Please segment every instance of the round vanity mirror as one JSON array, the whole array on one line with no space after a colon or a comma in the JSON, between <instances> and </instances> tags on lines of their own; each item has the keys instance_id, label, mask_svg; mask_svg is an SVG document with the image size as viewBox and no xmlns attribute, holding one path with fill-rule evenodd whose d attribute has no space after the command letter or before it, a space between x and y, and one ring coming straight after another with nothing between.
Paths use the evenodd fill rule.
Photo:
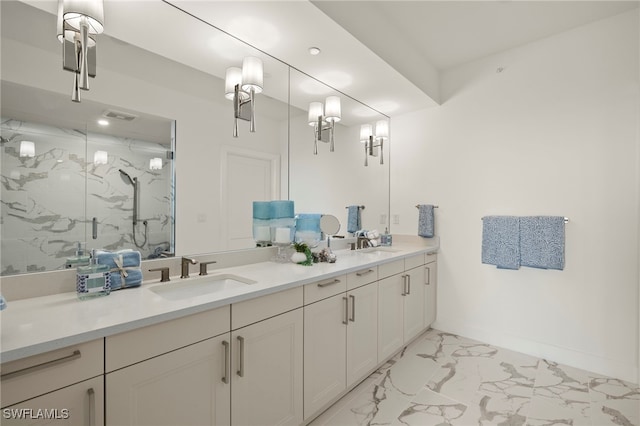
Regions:
<instances>
[{"instance_id":1,"label":"round vanity mirror","mask_svg":"<svg viewBox=\"0 0 640 426\"><path fill-rule=\"evenodd\" d=\"M323 233L327 235L334 235L338 233L340 229L340 223L336 216L332 215L322 215L320 219L320 228Z\"/></svg>"}]
</instances>

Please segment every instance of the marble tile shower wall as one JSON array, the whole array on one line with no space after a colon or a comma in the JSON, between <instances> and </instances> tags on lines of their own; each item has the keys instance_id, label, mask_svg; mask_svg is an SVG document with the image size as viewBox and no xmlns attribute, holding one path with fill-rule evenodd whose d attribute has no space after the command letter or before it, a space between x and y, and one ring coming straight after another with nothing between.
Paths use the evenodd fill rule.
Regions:
<instances>
[{"instance_id":1,"label":"marble tile shower wall","mask_svg":"<svg viewBox=\"0 0 640 426\"><path fill-rule=\"evenodd\" d=\"M113 250L136 248L146 258L157 249L168 249L173 221L172 204L172 161L166 159L167 148L161 144L55 127L5 118L1 120L0 149L2 154L0 172L1 184L1 275L7 275L64 268L66 258L74 255L78 242L86 242L87 249L98 248ZM118 168L139 179L139 223L136 228L137 248L133 236L133 187L122 178ZM34 141L35 157L19 157L20 141ZM108 164L94 165L94 154L96 150L108 151ZM155 157L163 158L163 167L159 170L149 170L149 160ZM92 217L98 220L98 239L92 239ZM143 219L148 222L147 242L145 241Z\"/></svg>"}]
</instances>

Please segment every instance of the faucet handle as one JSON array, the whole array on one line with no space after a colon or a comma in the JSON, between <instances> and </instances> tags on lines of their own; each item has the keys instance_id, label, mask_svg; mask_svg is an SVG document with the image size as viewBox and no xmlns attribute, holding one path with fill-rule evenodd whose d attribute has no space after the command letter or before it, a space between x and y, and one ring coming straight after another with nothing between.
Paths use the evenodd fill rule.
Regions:
<instances>
[{"instance_id":1,"label":"faucet handle","mask_svg":"<svg viewBox=\"0 0 640 426\"><path fill-rule=\"evenodd\" d=\"M207 262L200 262L200 271L199 275L203 276L204 275L208 275L207 265L217 263L216 261L211 261Z\"/></svg>"},{"instance_id":2,"label":"faucet handle","mask_svg":"<svg viewBox=\"0 0 640 426\"><path fill-rule=\"evenodd\" d=\"M170 271L169 267L161 267L159 268L149 269L149 272L161 271L161 281L159 282L166 282L170 281L169 275L169 271Z\"/></svg>"}]
</instances>

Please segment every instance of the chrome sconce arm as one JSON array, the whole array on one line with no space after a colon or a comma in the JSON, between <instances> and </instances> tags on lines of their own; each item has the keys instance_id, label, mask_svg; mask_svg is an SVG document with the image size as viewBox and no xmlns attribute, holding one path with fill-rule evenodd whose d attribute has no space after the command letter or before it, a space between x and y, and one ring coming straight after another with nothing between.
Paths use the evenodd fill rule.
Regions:
<instances>
[{"instance_id":1,"label":"chrome sconce arm","mask_svg":"<svg viewBox=\"0 0 640 426\"><path fill-rule=\"evenodd\" d=\"M74 83L71 100L75 102L80 102L80 90L89 90L89 77L96 77L96 46L95 35L103 33L104 21L103 0L80 1L76 0L59 0L58 4L57 29L57 37L63 45L63 69L74 73Z\"/></svg>"},{"instance_id":2,"label":"chrome sconce arm","mask_svg":"<svg viewBox=\"0 0 640 426\"><path fill-rule=\"evenodd\" d=\"M384 164L384 142L388 137L389 133L388 122L385 120L381 120L376 123L376 133L374 137L373 132L373 126L370 124L365 124L361 126L360 141L364 144L365 158L364 166L368 166L368 156L378 156L378 148L380 153L380 165Z\"/></svg>"},{"instance_id":3,"label":"chrome sconce arm","mask_svg":"<svg viewBox=\"0 0 640 426\"><path fill-rule=\"evenodd\" d=\"M314 155L318 155L318 142L321 141L329 144L330 153L335 151L335 123L341 120L341 102L339 96L330 96L326 98L324 106L321 102L311 102L309 106L308 119L308 124L314 127Z\"/></svg>"},{"instance_id":4,"label":"chrome sconce arm","mask_svg":"<svg viewBox=\"0 0 640 426\"><path fill-rule=\"evenodd\" d=\"M254 57L244 57L242 69L235 67L231 67L227 69L225 79L225 97L233 101L234 118L233 137L238 137L238 119L250 122L250 132L255 132L255 94L262 92L263 80L263 65L261 59Z\"/></svg>"}]
</instances>

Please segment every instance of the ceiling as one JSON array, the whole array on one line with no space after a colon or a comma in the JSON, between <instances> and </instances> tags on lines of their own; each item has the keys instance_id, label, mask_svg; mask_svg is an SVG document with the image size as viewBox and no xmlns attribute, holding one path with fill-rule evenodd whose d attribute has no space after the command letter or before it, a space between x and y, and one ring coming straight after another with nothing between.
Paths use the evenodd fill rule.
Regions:
<instances>
[{"instance_id":1,"label":"ceiling","mask_svg":"<svg viewBox=\"0 0 640 426\"><path fill-rule=\"evenodd\" d=\"M105 0L105 18L119 14L123 19L136 9L139 16L153 17L153 25L147 25L144 31L127 33L113 24L116 19L105 22L105 33L219 77L227 64L235 65L234 60L218 61L218 70L211 59L224 47L197 37L199 24L210 24L262 51L263 60L271 61L274 68L282 61L389 116L438 105L441 101L439 91L440 74L454 67L639 7L639 1L482 1L434 1L304 0L274 1L166 0L170 4L200 19L197 25L188 24L194 20L164 16L156 5L161 2L154 0L139 1ZM55 13L55 1L24 0L35 6ZM323 52L313 57L307 52L310 46L318 46ZM233 50L241 56L244 43L238 42ZM183 41L176 43L173 34L184 34Z\"/></svg>"}]
</instances>

